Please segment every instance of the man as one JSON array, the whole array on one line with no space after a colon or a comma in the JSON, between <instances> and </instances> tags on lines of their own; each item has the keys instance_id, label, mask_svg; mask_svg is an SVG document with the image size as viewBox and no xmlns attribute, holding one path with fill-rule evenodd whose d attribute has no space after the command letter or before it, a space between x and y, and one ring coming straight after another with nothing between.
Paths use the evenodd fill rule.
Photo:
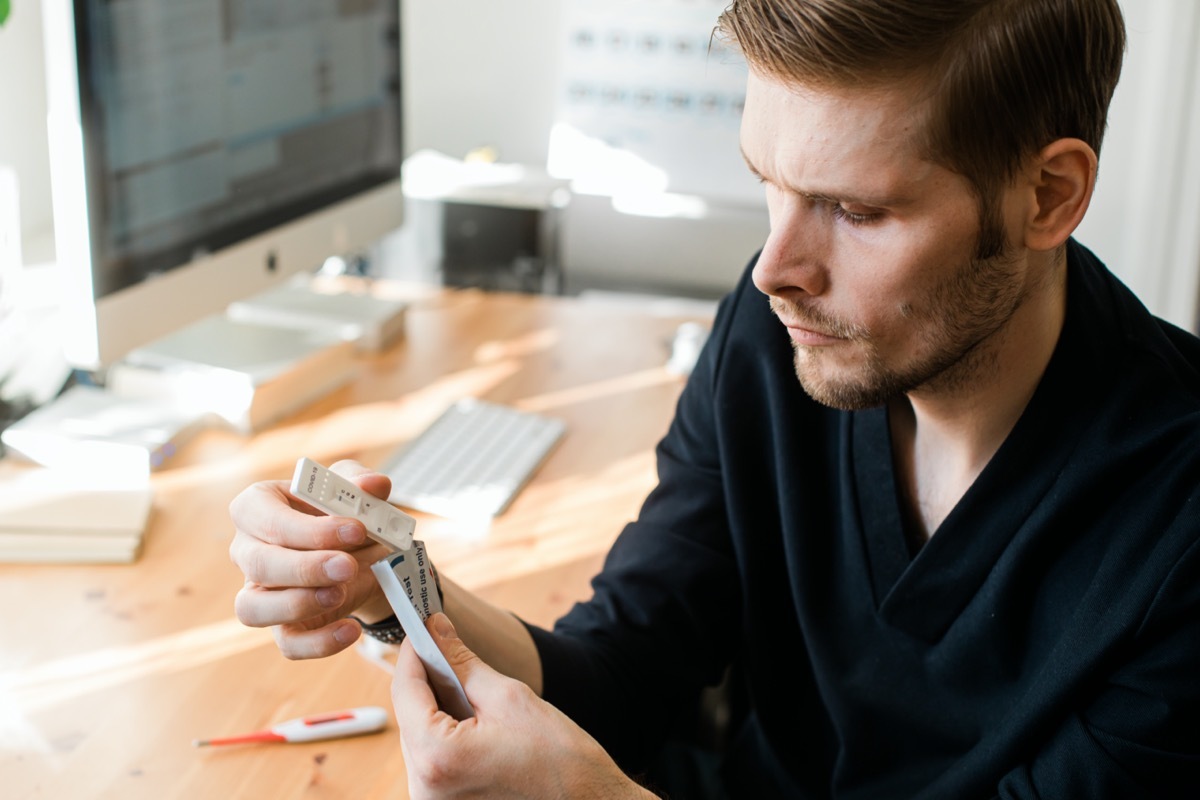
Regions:
<instances>
[{"instance_id":1,"label":"man","mask_svg":"<svg viewBox=\"0 0 1200 800\"><path fill-rule=\"evenodd\" d=\"M479 717L461 725L439 712L411 647L403 648L393 688L413 793L418 796L638 797L646 793L633 779L654 762L675 722L726 672L733 699L730 738L706 791L736 797L1195 797L1200 786L1200 340L1152 317L1087 250L1070 239L1092 196L1100 143L1125 41L1116 0L735 0L720 23L751 64L742 134L742 153L766 189L772 234L726 301L658 452L660 483L613 547L588 603L578 605L549 632L526 626L446 581L446 612L429 626L461 676ZM338 651L360 635L351 609L373 620L385 615L364 564L381 556L354 525L293 510L280 484L259 484L235 500L232 557L250 579L236 606L248 625L274 625L284 654L304 658ZM386 497L385 478L359 471L360 486Z\"/></svg>"}]
</instances>

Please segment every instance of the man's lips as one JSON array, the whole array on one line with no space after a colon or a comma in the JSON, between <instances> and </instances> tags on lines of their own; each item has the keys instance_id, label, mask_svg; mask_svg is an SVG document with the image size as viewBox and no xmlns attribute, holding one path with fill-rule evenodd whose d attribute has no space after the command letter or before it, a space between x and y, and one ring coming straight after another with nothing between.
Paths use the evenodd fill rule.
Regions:
<instances>
[{"instance_id":1,"label":"man's lips","mask_svg":"<svg viewBox=\"0 0 1200 800\"><path fill-rule=\"evenodd\" d=\"M829 345L845 341L844 338L815 329L808 324L780 319L786 327L793 343L811 346L818 346Z\"/></svg>"}]
</instances>

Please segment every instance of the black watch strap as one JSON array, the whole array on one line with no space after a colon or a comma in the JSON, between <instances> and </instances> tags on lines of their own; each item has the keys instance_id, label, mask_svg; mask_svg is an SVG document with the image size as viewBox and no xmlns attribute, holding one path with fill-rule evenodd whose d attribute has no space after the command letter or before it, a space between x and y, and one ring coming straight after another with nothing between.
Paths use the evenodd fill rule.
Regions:
<instances>
[{"instance_id":1,"label":"black watch strap","mask_svg":"<svg viewBox=\"0 0 1200 800\"><path fill-rule=\"evenodd\" d=\"M398 645L402 643L406 635L396 616L392 615L375 623L368 624L356 617L350 617L358 621L365 633L375 639L387 644Z\"/></svg>"}]
</instances>

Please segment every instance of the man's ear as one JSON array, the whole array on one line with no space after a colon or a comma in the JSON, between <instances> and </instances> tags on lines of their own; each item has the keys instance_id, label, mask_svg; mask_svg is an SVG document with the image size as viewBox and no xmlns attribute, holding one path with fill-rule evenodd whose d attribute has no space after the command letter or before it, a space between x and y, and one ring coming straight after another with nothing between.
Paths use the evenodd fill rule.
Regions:
<instances>
[{"instance_id":1,"label":"man's ear","mask_svg":"<svg viewBox=\"0 0 1200 800\"><path fill-rule=\"evenodd\" d=\"M1032 158L1029 169L1033 200L1025 227L1025 244L1035 251L1050 251L1064 243L1080 223L1093 195L1098 160L1095 151L1086 143L1076 138L1063 138L1052 142Z\"/></svg>"}]
</instances>

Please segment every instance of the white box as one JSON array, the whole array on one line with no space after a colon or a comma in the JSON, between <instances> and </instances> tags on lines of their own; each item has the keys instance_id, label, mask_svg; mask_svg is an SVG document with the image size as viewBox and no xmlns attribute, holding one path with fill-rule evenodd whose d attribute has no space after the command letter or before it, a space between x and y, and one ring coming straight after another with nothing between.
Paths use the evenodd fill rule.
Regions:
<instances>
[{"instance_id":1,"label":"white box","mask_svg":"<svg viewBox=\"0 0 1200 800\"><path fill-rule=\"evenodd\" d=\"M134 399L122 397L97 387L76 385L6 428L0 436L4 444L17 454L45 466L71 472L146 476L151 470L167 465L179 447L211 420L207 415L182 409L175 404L152 399Z\"/></svg>"}]
</instances>

